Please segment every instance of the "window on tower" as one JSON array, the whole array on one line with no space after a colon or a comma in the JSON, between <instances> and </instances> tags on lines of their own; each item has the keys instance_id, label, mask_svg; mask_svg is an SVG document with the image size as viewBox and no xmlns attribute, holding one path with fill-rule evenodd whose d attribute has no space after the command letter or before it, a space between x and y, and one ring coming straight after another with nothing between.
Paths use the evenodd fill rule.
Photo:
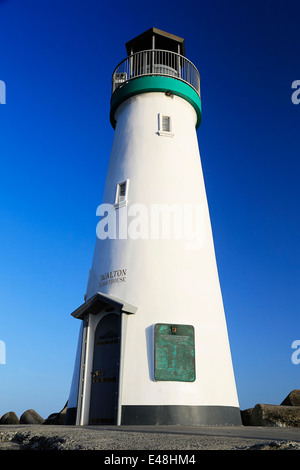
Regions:
<instances>
[{"instance_id":1,"label":"window on tower","mask_svg":"<svg viewBox=\"0 0 300 470\"><path fill-rule=\"evenodd\" d=\"M116 192L115 201L114 207L117 208L127 204L128 188L128 179L117 184Z\"/></svg>"},{"instance_id":2,"label":"window on tower","mask_svg":"<svg viewBox=\"0 0 300 470\"><path fill-rule=\"evenodd\" d=\"M126 190L126 182L119 184L119 189L118 202L123 202L125 200Z\"/></svg>"},{"instance_id":3,"label":"window on tower","mask_svg":"<svg viewBox=\"0 0 300 470\"><path fill-rule=\"evenodd\" d=\"M168 116L162 116L162 131L166 132L170 132L170 117Z\"/></svg>"},{"instance_id":4,"label":"window on tower","mask_svg":"<svg viewBox=\"0 0 300 470\"><path fill-rule=\"evenodd\" d=\"M166 136L173 137L174 134L172 132L171 121L171 117L167 115L165 115L159 114L158 118L158 134L161 135Z\"/></svg>"}]
</instances>

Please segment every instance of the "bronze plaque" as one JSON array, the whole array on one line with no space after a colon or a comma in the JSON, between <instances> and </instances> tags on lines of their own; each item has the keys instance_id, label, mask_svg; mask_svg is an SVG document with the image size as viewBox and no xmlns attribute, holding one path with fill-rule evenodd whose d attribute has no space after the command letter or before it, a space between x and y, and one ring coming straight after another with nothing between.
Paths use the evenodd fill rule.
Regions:
<instances>
[{"instance_id":1,"label":"bronze plaque","mask_svg":"<svg viewBox=\"0 0 300 470\"><path fill-rule=\"evenodd\" d=\"M155 356L154 361L154 378L158 381L179 381L190 382L195 381L195 354L194 331L194 327L191 325L165 324L156 324L154 338L154 352Z\"/></svg>"}]
</instances>

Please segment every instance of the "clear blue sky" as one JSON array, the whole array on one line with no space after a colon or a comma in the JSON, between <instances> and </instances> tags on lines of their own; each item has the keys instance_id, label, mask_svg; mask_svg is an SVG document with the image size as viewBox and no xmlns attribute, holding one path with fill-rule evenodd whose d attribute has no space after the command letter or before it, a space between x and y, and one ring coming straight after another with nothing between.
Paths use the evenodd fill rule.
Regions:
<instances>
[{"instance_id":1,"label":"clear blue sky","mask_svg":"<svg viewBox=\"0 0 300 470\"><path fill-rule=\"evenodd\" d=\"M300 366L292 363L292 341L300 339L299 313L300 309L300 162L300 107L291 103L292 82L300 78L300 6L299 1L249 0L140 1L54 0L1 0L0 5L0 78L6 85L6 104L0 106L0 197L1 231L0 290L1 294L0 339L6 344L6 364L0 364L0 415L13 409L18 415L32 407L44 417L62 408L68 398L80 322L69 314L82 303L92 259L96 234L96 208L101 202L113 135L109 119L110 86L113 69L126 55L125 42L153 26L185 38L187 56L200 70L203 117L198 136L213 230L218 265L240 404L242 410L260 402L279 404L292 389L300 387Z\"/></svg>"}]
</instances>

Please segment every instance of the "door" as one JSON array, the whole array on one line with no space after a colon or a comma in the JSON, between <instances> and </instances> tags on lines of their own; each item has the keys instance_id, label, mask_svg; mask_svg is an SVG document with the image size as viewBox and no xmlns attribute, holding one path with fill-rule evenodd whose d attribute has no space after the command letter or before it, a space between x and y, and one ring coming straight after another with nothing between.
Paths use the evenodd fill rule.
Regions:
<instances>
[{"instance_id":1,"label":"door","mask_svg":"<svg viewBox=\"0 0 300 470\"><path fill-rule=\"evenodd\" d=\"M118 393L119 385L120 342L120 315L114 314L108 314L99 322L95 332L93 364L89 424L117 424Z\"/></svg>"}]
</instances>

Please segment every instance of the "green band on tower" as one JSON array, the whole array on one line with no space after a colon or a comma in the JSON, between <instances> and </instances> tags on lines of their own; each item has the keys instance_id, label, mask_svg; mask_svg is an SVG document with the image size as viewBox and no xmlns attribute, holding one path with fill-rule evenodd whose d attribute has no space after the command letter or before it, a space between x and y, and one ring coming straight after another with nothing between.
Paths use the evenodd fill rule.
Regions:
<instances>
[{"instance_id":1,"label":"green band on tower","mask_svg":"<svg viewBox=\"0 0 300 470\"><path fill-rule=\"evenodd\" d=\"M128 98L137 94L149 92L170 92L188 101L195 109L197 116L196 130L200 126L202 114L200 97L196 91L189 85L185 82L172 77L160 76L143 76L126 82L115 90L111 98L110 120L114 129L116 125L115 113L118 106Z\"/></svg>"}]
</instances>

